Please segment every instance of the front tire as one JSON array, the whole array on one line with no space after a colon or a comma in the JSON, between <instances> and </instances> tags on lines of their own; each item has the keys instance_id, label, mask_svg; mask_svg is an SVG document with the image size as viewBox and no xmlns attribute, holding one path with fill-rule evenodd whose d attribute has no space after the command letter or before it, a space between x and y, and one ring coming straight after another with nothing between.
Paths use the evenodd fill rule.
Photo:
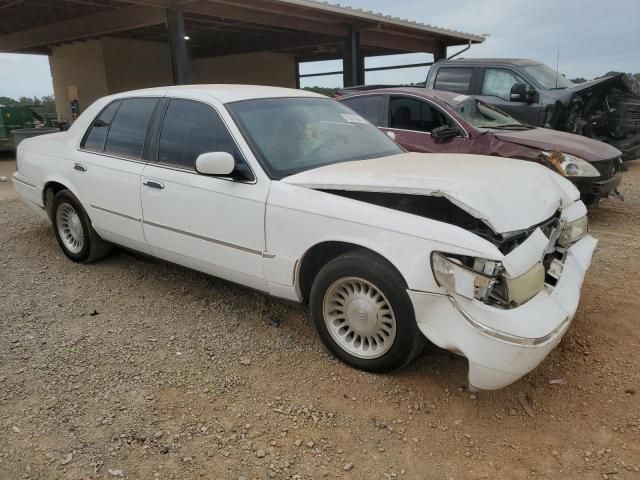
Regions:
<instances>
[{"instance_id":1,"label":"front tire","mask_svg":"<svg viewBox=\"0 0 640 480\"><path fill-rule=\"evenodd\" d=\"M66 256L77 263L89 263L106 257L111 249L111 244L103 240L92 227L88 216L78 200L69 190L62 190L55 195L52 202L51 215L54 232L59 245Z\"/></svg>"},{"instance_id":2,"label":"front tire","mask_svg":"<svg viewBox=\"0 0 640 480\"><path fill-rule=\"evenodd\" d=\"M310 294L310 309L316 329L325 346L340 360L359 369L378 373L396 370L409 364L420 352L426 342L416 324L413 307L406 291L406 283L397 270L382 258L366 250L355 250L344 254L328 262L318 273L313 283Z\"/></svg>"}]
</instances>

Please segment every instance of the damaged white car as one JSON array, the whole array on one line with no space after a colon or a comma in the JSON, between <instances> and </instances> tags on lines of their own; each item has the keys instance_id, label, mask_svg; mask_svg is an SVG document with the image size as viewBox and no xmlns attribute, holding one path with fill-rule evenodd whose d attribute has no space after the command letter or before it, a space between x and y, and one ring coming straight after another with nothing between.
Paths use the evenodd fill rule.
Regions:
<instances>
[{"instance_id":1,"label":"damaged white car","mask_svg":"<svg viewBox=\"0 0 640 480\"><path fill-rule=\"evenodd\" d=\"M563 337L577 309L582 282L597 242L588 233L586 211L573 184L541 165L492 157L406 153L384 134L343 105L319 95L301 91L266 87L210 85L160 88L130 92L100 99L82 114L69 131L25 140L18 149L18 170L12 179L21 199L50 220L63 253L76 262L90 262L106 256L114 243L290 300L309 303L316 328L326 347L342 361L371 372L385 372L405 366L417 356L427 340L468 358L470 387L493 390L509 385L537 366Z\"/></svg>"}]
</instances>

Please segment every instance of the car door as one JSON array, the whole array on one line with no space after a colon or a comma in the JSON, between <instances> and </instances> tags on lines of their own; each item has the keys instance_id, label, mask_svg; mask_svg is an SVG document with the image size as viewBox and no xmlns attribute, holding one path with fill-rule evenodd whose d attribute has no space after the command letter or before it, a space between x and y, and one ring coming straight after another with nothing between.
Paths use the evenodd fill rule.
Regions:
<instances>
[{"instance_id":1,"label":"car door","mask_svg":"<svg viewBox=\"0 0 640 480\"><path fill-rule=\"evenodd\" d=\"M540 98L539 94L534 96L534 101L530 103L526 101L512 101L511 96L511 90L514 85L518 83L525 84L528 92L534 92L535 90L533 86L514 71L503 68L485 68L484 71L479 98L485 102L498 108L509 114L520 121L535 125L539 124L541 111Z\"/></svg>"},{"instance_id":2,"label":"car door","mask_svg":"<svg viewBox=\"0 0 640 480\"><path fill-rule=\"evenodd\" d=\"M224 121L219 112L225 112L220 104L216 110L213 105L198 99L172 98L166 100L166 110L158 128L151 162L144 168L141 178L141 192L144 234L154 256L261 290L268 290L263 276L262 255L265 248L264 229L265 208L269 185L266 181L258 182L226 124L232 122L227 113ZM236 170L229 177L218 177L199 174L195 168L197 156L207 152L227 152L233 155L236 162Z\"/></svg>"},{"instance_id":3,"label":"car door","mask_svg":"<svg viewBox=\"0 0 640 480\"><path fill-rule=\"evenodd\" d=\"M432 137L431 132L435 128L449 126L459 129L458 125L444 112L426 100L416 97L397 95L390 95L389 102L386 126L381 130L394 133L396 142L410 151L429 153L449 153L458 152L465 137L463 131L456 137L440 140Z\"/></svg>"},{"instance_id":4,"label":"car door","mask_svg":"<svg viewBox=\"0 0 640 480\"><path fill-rule=\"evenodd\" d=\"M84 205L90 216L94 229L105 239L133 249L148 252L148 247L143 235L140 195L140 177L145 163L142 157L148 126L159 99L155 97L118 99L108 104L90 125L81 142L80 147L73 155L71 164L73 181Z\"/></svg>"}]
</instances>

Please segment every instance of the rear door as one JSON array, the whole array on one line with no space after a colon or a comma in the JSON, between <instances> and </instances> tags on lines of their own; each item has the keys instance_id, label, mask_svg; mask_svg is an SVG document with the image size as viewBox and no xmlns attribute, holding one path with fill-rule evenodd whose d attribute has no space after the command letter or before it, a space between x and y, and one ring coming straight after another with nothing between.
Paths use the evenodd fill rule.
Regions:
<instances>
[{"instance_id":1,"label":"rear door","mask_svg":"<svg viewBox=\"0 0 640 480\"><path fill-rule=\"evenodd\" d=\"M465 135L451 117L431 103L418 97L398 95L390 95L387 112L387 122L382 130L395 133L396 142L410 151L429 153L451 153L458 152L465 139ZM434 129L443 126L451 126L460 130L459 136L443 140L435 140L430 133Z\"/></svg>"},{"instance_id":2,"label":"rear door","mask_svg":"<svg viewBox=\"0 0 640 480\"><path fill-rule=\"evenodd\" d=\"M117 99L106 106L88 128L70 166L76 187L90 216L94 228L105 239L146 253L148 249L143 233L140 194L140 177L145 163L142 157L148 126L159 99L154 97Z\"/></svg>"},{"instance_id":3,"label":"rear door","mask_svg":"<svg viewBox=\"0 0 640 480\"><path fill-rule=\"evenodd\" d=\"M179 98L170 98L158 130L156 151L150 155L154 161L145 166L140 182L145 236L155 256L261 290L267 290L263 273L262 254L265 248L264 225L265 207L269 186L268 182L257 180L225 123L231 121L227 113L225 121L219 112L225 107L218 105L219 110L206 100ZM236 171L229 177L218 177L199 174L195 168L196 159L201 153L221 151L231 153L236 161Z\"/></svg>"}]
</instances>

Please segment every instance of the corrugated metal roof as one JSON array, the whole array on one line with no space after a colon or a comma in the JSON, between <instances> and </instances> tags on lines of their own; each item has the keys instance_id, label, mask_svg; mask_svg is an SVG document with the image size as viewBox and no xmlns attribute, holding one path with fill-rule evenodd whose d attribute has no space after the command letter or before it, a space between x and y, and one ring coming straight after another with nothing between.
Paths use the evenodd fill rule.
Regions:
<instances>
[{"instance_id":1,"label":"corrugated metal roof","mask_svg":"<svg viewBox=\"0 0 640 480\"><path fill-rule=\"evenodd\" d=\"M380 13L342 5L325 1L309 0L274 0L280 3L302 6L357 18L381 22L443 36L452 37L478 43L484 42L485 37L478 35L426 24L411 20Z\"/></svg>"}]
</instances>

